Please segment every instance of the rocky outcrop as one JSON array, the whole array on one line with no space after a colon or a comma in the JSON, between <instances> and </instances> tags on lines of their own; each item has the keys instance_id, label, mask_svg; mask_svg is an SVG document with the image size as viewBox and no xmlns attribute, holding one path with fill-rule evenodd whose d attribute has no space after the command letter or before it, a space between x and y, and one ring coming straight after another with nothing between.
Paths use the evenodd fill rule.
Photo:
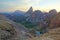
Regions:
<instances>
[{"instance_id":1,"label":"rocky outcrop","mask_svg":"<svg viewBox=\"0 0 60 40\"><path fill-rule=\"evenodd\" d=\"M56 16L52 18L50 24L50 28L55 28L60 27L60 13L56 14L58 15L54 15Z\"/></svg>"},{"instance_id":2,"label":"rocky outcrop","mask_svg":"<svg viewBox=\"0 0 60 40\"><path fill-rule=\"evenodd\" d=\"M33 12L33 8L31 6L28 11L25 13L25 17L29 17Z\"/></svg>"},{"instance_id":3,"label":"rocky outcrop","mask_svg":"<svg viewBox=\"0 0 60 40\"><path fill-rule=\"evenodd\" d=\"M37 23L41 21L43 14L41 11L37 10L35 11L27 18L29 22L33 23Z\"/></svg>"}]
</instances>

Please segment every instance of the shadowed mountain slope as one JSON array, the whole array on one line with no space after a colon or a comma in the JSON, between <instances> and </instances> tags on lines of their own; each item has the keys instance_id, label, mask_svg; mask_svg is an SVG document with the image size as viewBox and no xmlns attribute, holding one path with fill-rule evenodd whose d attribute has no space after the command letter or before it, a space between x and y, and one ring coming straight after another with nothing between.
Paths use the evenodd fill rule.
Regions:
<instances>
[{"instance_id":1,"label":"shadowed mountain slope","mask_svg":"<svg viewBox=\"0 0 60 40\"><path fill-rule=\"evenodd\" d=\"M0 14L0 39L3 40L28 40L25 38L29 38L27 35L26 37L28 29L26 28L22 25L14 22L5 17L4 15ZM30 35L29 33L28 35Z\"/></svg>"}]
</instances>

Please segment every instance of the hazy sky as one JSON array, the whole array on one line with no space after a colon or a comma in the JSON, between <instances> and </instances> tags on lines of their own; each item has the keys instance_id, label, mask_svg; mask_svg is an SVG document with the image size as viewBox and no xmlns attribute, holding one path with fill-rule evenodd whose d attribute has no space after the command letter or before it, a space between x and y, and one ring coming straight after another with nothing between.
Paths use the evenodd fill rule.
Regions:
<instances>
[{"instance_id":1,"label":"hazy sky","mask_svg":"<svg viewBox=\"0 0 60 40\"><path fill-rule=\"evenodd\" d=\"M60 0L0 0L0 12L6 12L18 10L27 11L29 8L30 7L32 6L34 10L40 9L39 10L47 11L51 9L57 9L55 10L60 11Z\"/></svg>"}]
</instances>

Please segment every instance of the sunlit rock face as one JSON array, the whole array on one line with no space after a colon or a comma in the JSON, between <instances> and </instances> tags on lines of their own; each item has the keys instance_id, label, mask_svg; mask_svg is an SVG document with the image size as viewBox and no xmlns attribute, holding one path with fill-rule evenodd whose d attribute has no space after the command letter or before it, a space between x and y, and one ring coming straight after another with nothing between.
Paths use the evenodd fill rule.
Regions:
<instances>
[{"instance_id":1,"label":"sunlit rock face","mask_svg":"<svg viewBox=\"0 0 60 40\"><path fill-rule=\"evenodd\" d=\"M56 16L51 19L50 28L53 28L60 27L60 14L59 12Z\"/></svg>"}]
</instances>

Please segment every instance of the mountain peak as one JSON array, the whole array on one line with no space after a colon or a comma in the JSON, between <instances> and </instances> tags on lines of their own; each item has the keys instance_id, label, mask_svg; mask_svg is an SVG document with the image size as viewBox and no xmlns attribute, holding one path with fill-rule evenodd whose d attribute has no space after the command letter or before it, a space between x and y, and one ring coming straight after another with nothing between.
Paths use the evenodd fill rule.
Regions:
<instances>
[{"instance_id":1,"label":"mountain peak","mask_svg":"<svg viewBox=\"0 0 60 40\"><path fill-rule=\"evenodd\" d=\"M31 6L28 11L29 12L33 12L33 10L32 6Z\"/></svg>"},{"instance_id":2,"label":"mountain peak","mask_svg":"<svg viewBox=\"0 0 60 40\"><path fill-rule=\"evenodd\" d=\"M29 8L33 10L32 6Z\"/></svg>"},{"instance_id":3,"label":"mountain peak","mask_svg":"<svg viewBox=\"0 0 60 40\"><path fill-rule=\"evenodd\" d=\"M38 10L33 11L36 13L42 13L42 11Z\"/></svg>"},{"instance_id":4,"label":"mountain peak","mask_svg":"<svg viewBox=\"0 0 60 40\"><path fill-rule=\"evenodd\" d=\"M16 10L15 12L20 12L20 10Z\"/></svg>"},{"instance_id":5,"label":"mountain peak","mask_svg":"<svg viewBox=\"0 0 60 40\"><path fill-rule=\"evenodd\" d=\"M23 11L17 10L13 13L25 13Z\"/></svg>"},{"instance_id":6,"label":"mountain peak","mask_svg":"<svg viewBox=\"0 0 60 40\"><path fill-rule=\"evenodd\" d=\"M28 11L27 11L25 15L26 17L30 16L33 12L33 8L31 6Z\"/></svg>"},{"instance_id":7,"label":"mountain peak","mask_svg":"<svg viewBox=\"0 0 60 40\"><path fill-rule=\"evenodd\" d=\"M53 9L48 12L50 13L56 13L58 12L54 9Z\"/></svg>"}]
</instances>

